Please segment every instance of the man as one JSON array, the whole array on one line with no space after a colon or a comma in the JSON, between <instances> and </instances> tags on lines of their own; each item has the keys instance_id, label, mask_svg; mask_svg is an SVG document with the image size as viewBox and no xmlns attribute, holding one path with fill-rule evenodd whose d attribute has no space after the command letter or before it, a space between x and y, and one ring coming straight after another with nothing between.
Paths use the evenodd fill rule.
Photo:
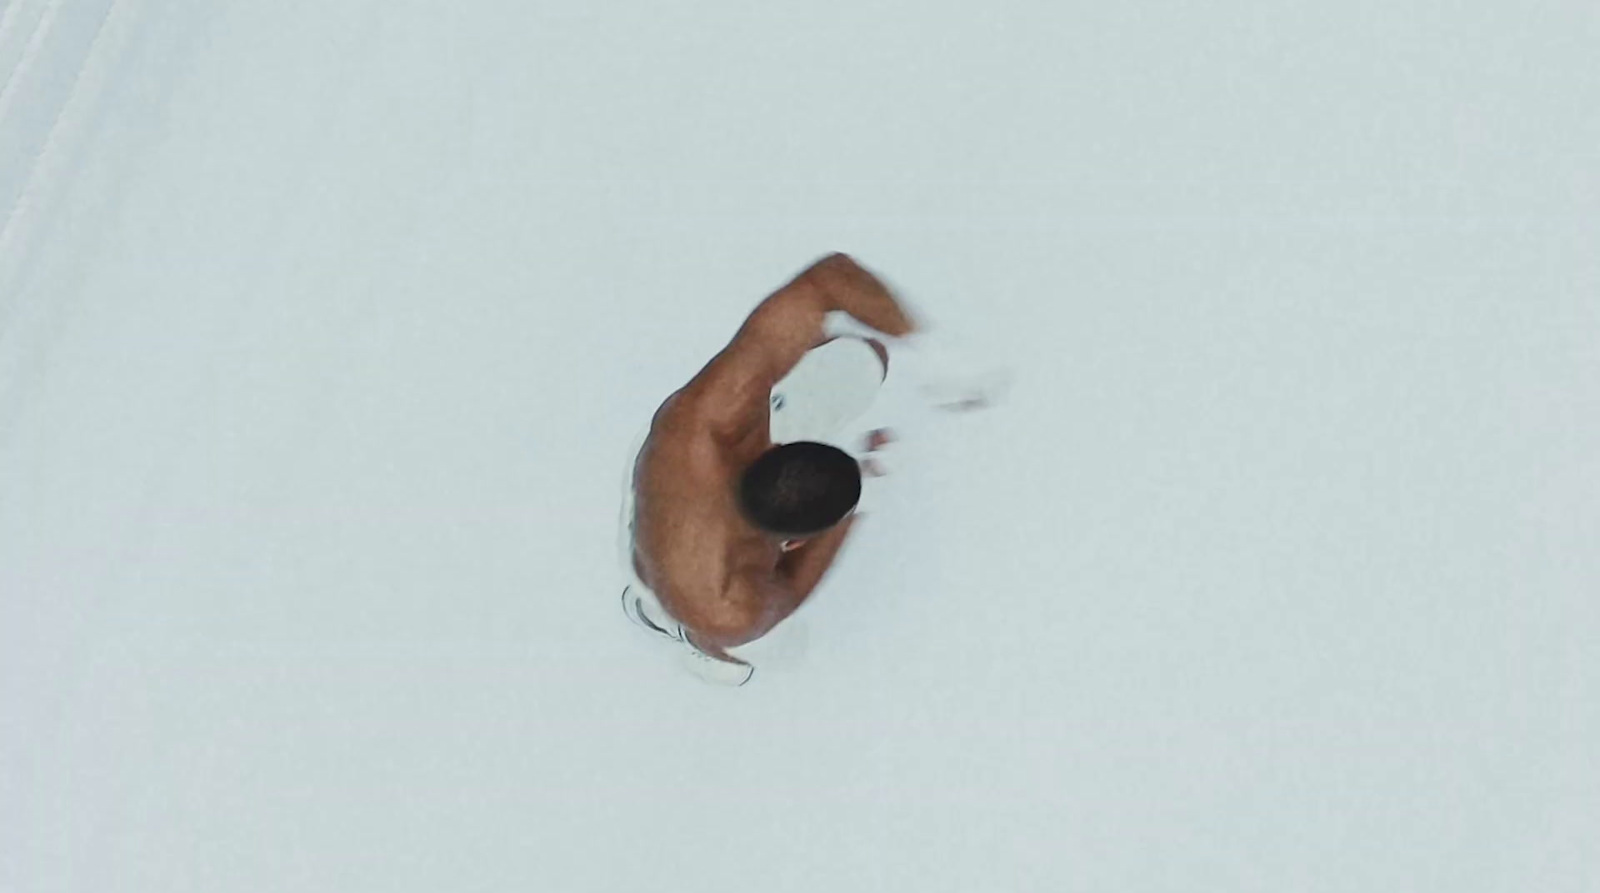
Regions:
<instances>
[{"instance_id":1,"label":"man","mask_svg":"<svg viewBox=\"0 0 1600 893\"><path fill-rule=\"evenodd\" d=\"M842 310L872 329L902 339L918 331L918 325L881 282L846 255L835 253L815 263L762 302L749 316L730 344L660 407L638 446L625 489L622 543L634 582L624 593L624 608L638 624L689 646L694 668L706 679L742 686L754 669L729 651L764 637L804 602L825 575L853 528L862 472L881 474L869 458L861 463L821 440L868 408L888 370L888 351L878 339L825 337L825 314ZM865 450L872 452L891 440L885 430L868 434ZM982 395L970 392L951 409L983 405Z\"/></svg>"}]
</instances>

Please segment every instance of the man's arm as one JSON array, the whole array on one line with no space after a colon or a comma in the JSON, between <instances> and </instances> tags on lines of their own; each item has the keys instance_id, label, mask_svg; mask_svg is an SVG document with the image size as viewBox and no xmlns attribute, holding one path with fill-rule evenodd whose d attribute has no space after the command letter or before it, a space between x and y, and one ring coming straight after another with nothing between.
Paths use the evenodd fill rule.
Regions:
<instances>
[{"instance_id":1,"label":"man's arm","mask_svg":"<svg viewBox=\"0 0 1600 893\"><path fill-rule=\"evenodd\" d=\"M812 265L797 279L819 293L827 311L844 311L862 323L894 337L904 337L916 330L915 321L881 281L845 253L833 253Z\"/></svg>"},{"instance_id":2,"label":"man's arm","mask_svg":"<svg viewBox=\"0 0 1600 893\"><path fill-rule=\"evenodd\" d=\"M755 307L732 341L696 378L706 390L724 393L743 387L769 390L798 364L805 354L825 340L824 325L827 312L843 311L866 325L895 337L904 337L916 331L916 323L883 283L845 254L835 253L819 260ZM763 392L758 395L764 402L768 395Z\"/></svg>"},{"instance_id":3,"label":"man's arm","mask_svg":"<svg viewBox=\"0 0 1600 893\"><path fill-rule=\"evenodd\" d=\"M783 556L775 570L769 574L740 576L731 586L725 600L729 607L721 616L720 622L703 623L695 641L696 645L719 657L726 655L722 649L738 647L765 636L807 600L832 564L858 516L852 516L828 531Z\"/></svg>"},{"instance_id":4,"label":"man's arm","mask_svg":"<svg viewBox=\"0 0 1600 893\"><path fill-rule=\"evenodd\" d=\"M854 514L823 534L807 541L798 548L783 555L779 562L777 570L780 577L788 582L796 594L798 600L790 612L806 599L827 573L859 516Z\"/></svg>"}]
</instances>

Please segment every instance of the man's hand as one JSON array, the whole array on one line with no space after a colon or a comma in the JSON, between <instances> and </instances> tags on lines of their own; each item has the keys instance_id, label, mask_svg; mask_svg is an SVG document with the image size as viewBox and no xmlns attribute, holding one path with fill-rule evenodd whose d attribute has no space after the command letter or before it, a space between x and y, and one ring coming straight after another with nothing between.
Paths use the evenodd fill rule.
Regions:
<instances>
[{"instance_id":1,"label":"man's hand","mask_svg":"<svg viewBox=\"0 0 1600 893\"><path fill-rule=\"evenodd\" d=\"M888 474L877 460L870 456L896 439L891 430L886 428L880 428L869 432L865 439L863 447L868 456L859 460L863 474L873 477L882 477Z\"/></svg>"}]
</instances>

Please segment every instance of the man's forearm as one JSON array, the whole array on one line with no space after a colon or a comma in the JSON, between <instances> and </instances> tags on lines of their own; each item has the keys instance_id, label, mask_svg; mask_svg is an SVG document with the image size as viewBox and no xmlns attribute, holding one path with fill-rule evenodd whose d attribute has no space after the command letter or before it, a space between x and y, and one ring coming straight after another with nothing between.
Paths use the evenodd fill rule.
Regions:
<instances>
[{"instance_id":1,"label":"man's forearm","mask_svg":"<svg viewBox=\"0 0 1600 893\"><path fill-rule=\"evenodd\" d=\"M882 282L847 255L836 253L824 259L808 271L829 310L843 311L867 326L895 337L903 337L916 330L915 320Z\"/></svg>"}]
</instances>

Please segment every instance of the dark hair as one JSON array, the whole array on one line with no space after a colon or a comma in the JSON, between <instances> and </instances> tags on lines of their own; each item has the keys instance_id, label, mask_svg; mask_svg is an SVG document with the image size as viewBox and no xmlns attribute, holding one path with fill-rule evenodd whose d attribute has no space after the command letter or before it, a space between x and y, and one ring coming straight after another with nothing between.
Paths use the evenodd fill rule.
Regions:
<instances>
[{"instance_id":1,"label":"dark hair","mask_svg":"<svg viewBox=\"0 0 1600 893\"><path fill-rule=\"evenodd\" d=\"M769 533L800 537L821 533L841 521L859 502L862 485L860 466L855 458L839 448L823 443L801 441L773 447L756 460L744 473L740 481L738 497L740 508L751 523Z\"/></svg>"}]
</instances>

